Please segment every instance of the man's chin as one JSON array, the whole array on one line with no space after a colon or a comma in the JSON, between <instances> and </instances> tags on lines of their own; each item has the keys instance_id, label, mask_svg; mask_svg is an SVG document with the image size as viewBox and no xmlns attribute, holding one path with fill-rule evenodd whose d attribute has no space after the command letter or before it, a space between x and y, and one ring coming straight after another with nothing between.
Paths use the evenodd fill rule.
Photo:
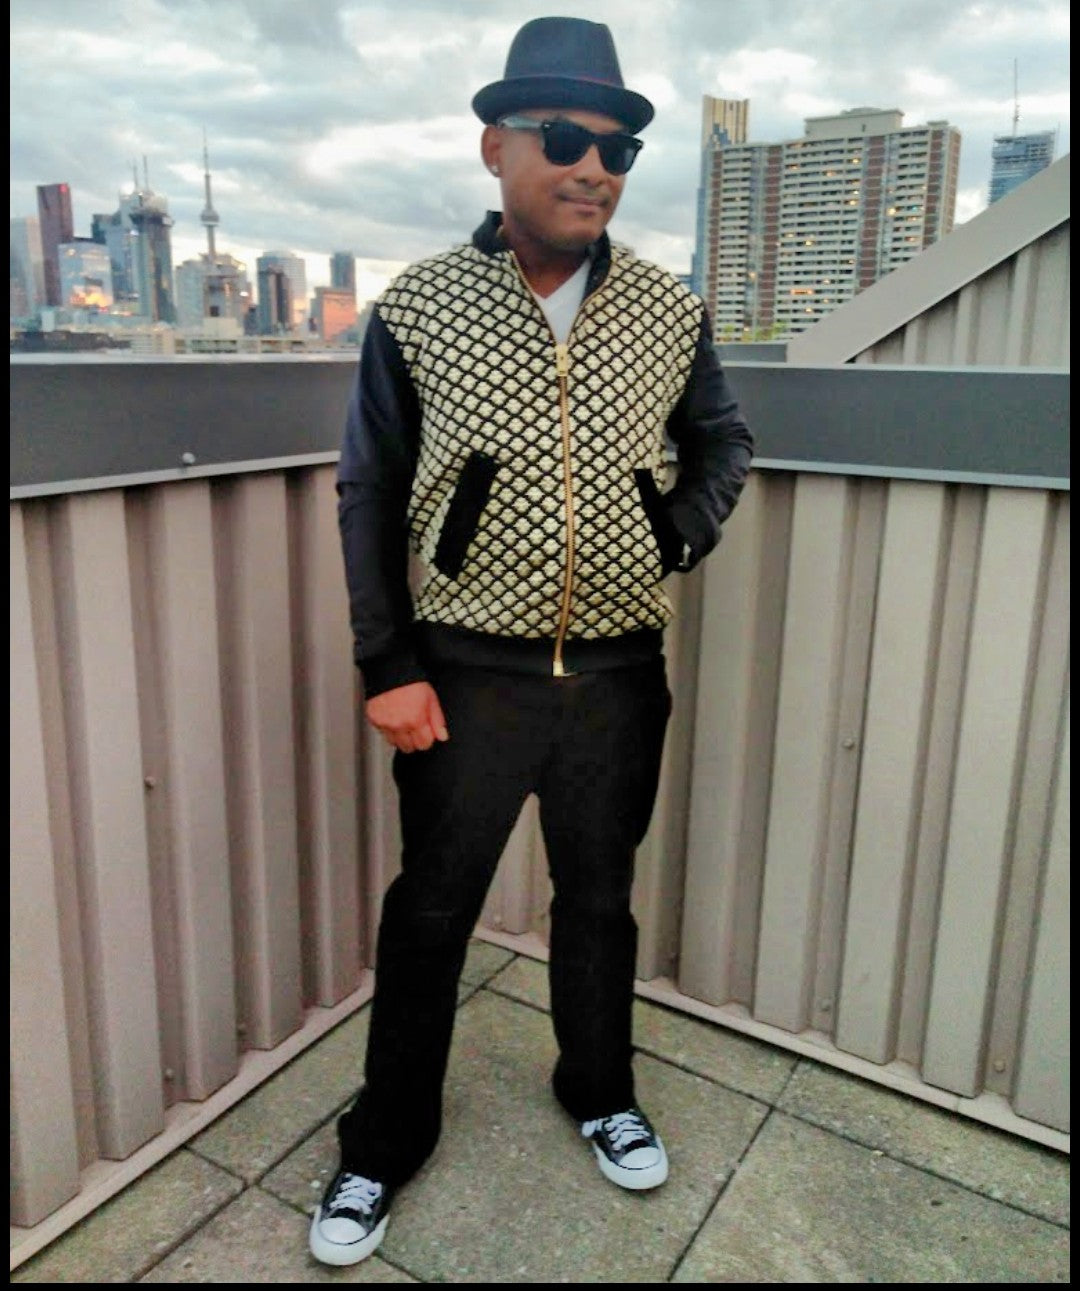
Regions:
<instances>
[{"instance_id":1,"label":"man's chin","mask_svg":"<svg viewBox=\"0 0 1080 1291\"><path fill-rule=\"evenodd\" d=\"M565 252L581 252L590 246L601 236L608 222L606 217L576 221L573 227L563 227L553 231L548 239L550 246Z\"/></svg>"},{"instance_id":2,"label":"man's chin","mask_svg":"<svg viewBox=\"0 0 1080 1291\"><path fill-rule=\"evenodd\" d=\"M549 245L555 250L569 254L585 252L600 236L602 229L602 225L597 231L589 235L583 234L559 238L550 240Z\"/></svg>"},{"instance_id":3,"label":"man's chin","mask_svg":"<svg viewBox=\"0 0 1080 1291\"><path fill-rule=\"evenodd\" d=\"M565 255L581 254L600 238L609 221L610 212L597 209L595 215L570 219L558 218L543 222L521 221L518 227L526 239L546 248L555 253Z\"/></svg>"}]
</instances>

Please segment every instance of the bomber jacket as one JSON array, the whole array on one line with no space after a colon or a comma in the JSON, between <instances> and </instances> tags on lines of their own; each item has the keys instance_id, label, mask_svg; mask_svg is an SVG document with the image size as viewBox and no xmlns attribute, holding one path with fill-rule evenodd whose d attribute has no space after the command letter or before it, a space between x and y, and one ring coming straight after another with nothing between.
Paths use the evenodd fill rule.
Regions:
<instances>
[{"instance_id":1,"label":"bomber jacket","mask_svg":"<svg viewBox=\"0 0 1080 1291\"><path fill-rule=\"evenodd\" d=\"M566 344L557 344L535 296L500 233L501 215L491 211L470 242L410 266L379 296L366 330L338 470L339 518L356 658L368 696L427 677L425 662L443 660L559 675L641 661L658 653L673 607L661 583L672 570L689 571L716 545L748 474L754 443L715 352L704 304L672 275L603 237L593 246L585 295ZM677 480L665 493L668 443L676 452Z\"/></svg>"}]
</instances>

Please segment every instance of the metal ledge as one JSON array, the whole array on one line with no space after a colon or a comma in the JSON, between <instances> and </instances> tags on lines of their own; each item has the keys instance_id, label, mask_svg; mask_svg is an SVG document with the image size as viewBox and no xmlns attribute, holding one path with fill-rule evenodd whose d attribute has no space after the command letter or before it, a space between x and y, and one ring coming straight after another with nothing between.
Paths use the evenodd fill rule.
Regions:
<instances>
[{"instance_id":1,"label":"metal ledge","mask_svg":"<svg viewBox=\"0 0 1080 1291\"><path fill-rule=\"evenodd\" d=\"M15 498L302 464L338 452L357 357L348 354L331 356L155 359L117 361L90 355L77 361L16 355L10 364L10 497ZM726 371L755 434L757 467L1068 490L1070 473L1068 372L1060 370L867 365L796 366L781 362L726 362Z\"/></svg>"}]
</instances>

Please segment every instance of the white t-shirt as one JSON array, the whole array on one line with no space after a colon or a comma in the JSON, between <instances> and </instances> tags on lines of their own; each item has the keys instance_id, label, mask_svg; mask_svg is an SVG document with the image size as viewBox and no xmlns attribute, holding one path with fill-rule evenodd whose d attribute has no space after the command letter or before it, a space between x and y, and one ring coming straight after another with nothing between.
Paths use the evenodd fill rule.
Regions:
<instances>
[{"instance_id":1,"label":"white t-shirt","mask_svg":"<svg viewBox=\"0 0 1080 1291\"><path fill-rule=\"evenodd\" d=\"M536 297L558 343L566 343L574 319L583 299L592 258L586 257L577 271L548 297Z\"/></svg>"}]
</instances>

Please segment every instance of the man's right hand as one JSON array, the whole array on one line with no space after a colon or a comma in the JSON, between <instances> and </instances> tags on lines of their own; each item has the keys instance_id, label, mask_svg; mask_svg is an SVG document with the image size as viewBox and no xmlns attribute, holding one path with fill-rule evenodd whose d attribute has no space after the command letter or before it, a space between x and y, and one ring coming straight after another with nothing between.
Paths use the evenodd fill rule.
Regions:
<instances>
[{"instance_id":1,"label":"man's right hand","mask_svg":"<svg viewBox=\"0 0 1080 1291\"><path fill-rule=\"evenodd\" d=\"M366 702L365 711L369 722L381 733L391 746L405 753L430 749L435 742L450 739L445 718L434 688L427 682L414 682L378 694Z\"/></svg>"}]
</instances>

